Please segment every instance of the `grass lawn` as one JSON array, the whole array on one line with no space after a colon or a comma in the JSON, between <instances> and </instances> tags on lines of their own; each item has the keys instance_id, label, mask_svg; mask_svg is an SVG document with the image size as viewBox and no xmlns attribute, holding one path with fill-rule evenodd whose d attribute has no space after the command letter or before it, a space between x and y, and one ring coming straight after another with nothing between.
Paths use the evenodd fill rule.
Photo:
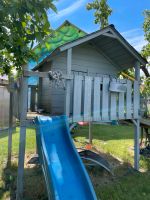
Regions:
<instances>
[{"instance_id":1,"label":"grass lawn","mask_svg":"<svg viewBox=\"0 0 150 200\"><path fill-rule=\"evenodd\" d=\"M150 191L149 187L150 183L150 160L142 157L140 162L141 170L143 172L135 172L132 167L133 165L133 127L131 126L119 125L121 126L101 125L92 125L93 143L93 150L99 152L103 157L107 158L111 165L115 176L110 175L102 169L98 168L88 168L88 171L92 180L97 196L103 200L150 200ZM18 127L13 135L13 154L12 158L13 164L11 168L6 168L7 156L7 142L8 138L6 133L0 135L0 200L5 200L10 199L14 199L15 195L16 187L17 158L18 154L19 128ZM27 135L25 173L25 188L24 192L25 200L42 200L47 199L46 194L42 172L40 166L29 165L27 162L30 158L35 152L35 133L34 129L27 129ZM88 134L88 127L83 127L78 129L74 135L75 143L77 147L85 147Z\"/></svg>"}]
</instances>

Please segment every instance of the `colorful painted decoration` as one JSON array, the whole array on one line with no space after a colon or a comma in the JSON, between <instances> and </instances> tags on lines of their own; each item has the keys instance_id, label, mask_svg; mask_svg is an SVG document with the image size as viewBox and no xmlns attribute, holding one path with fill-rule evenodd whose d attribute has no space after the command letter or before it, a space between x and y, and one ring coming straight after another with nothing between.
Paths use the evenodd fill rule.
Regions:
<instances>
[{"instance_id":1,"label":"colorful painted decoration","mask_svg":"<svg viewBox=\"0 0 150 200\"><path fill-rule=\"evenodd\" d=\"M34 51L38 58L38 61L32 60L28 63L28 66L30 70L34 68L48 56L56 49L62 45L82 37L86 35L86 33L77 27L72 24L68 21L66 21L57 29L49 36L42 42L42 44L37 45L34 49ZM37 83L37 79L33 78L32 77L29 81L29 84L32 85L36 85Z\"/></svg>"},{"instance_id":2,"label":"colorful painted decoration","mask_svg":"<svg viewBox=\"0 0 150 200\"><path fill-rule=\"evenodd\" d=\"M29 62L29 68L31 69L33 68L45 58L49 55L56 49L62 45L66 44L67 43L82 37L86 35L86 33L75 26L69 22L67 21L65 21L62 25L49 36L45 39L42 44L37 45L34 49L35 54L38 56L38 62L33 61L33 60Z\"/></svg>"}]
</instances>

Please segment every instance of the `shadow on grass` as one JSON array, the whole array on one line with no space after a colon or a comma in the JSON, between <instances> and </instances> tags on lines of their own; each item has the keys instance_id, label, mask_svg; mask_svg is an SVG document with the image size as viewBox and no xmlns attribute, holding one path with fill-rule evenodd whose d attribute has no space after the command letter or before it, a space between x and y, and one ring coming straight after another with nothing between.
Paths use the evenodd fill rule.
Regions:
<instances>
[{"instance_id":1,"label":"shadow on grass","mask_svg":"<svg viewBox=\"0 0 150 200\"><path fill-rule=\"evenodd\" d=\"M47 194L45 186L45 184L42 171L40 166L35 166L31 168L25 168L24 173L24 200L47 200ZM7 167L3 170L2 175L2 180L4 184L2 188L0 188L0 199L3 200L9 199L11 200L15 200L16 196L16 191L17 173L17 164L13 165L9 168Z\"/></svg>"},{"instance_id":2,"label":"shadow on grass","mask_svg":"<svg viewBox=\"0 0 150 200\"><path fill-rule=\"evenodd\" d=\"M114 176L110 176L106 171L102 171L97 168L89 169L88 171L92 180L96 194L97 194L97 198L103 200L109 199L110 200L146 200L150 199L149 181L150 179L150 171L143 172L142 173L135 170L134 169L129 163L123 163L119 165L114 169ZM150 165L149 160L145 161L150 170Z\"/></svg>"},{"instance_id":3,"label":"shadow on grass","mask_svg":"<svg viewBox=\"0 0 150 200\"><path fill-rule=\"evenodd\" d=\"M1 130L0 133L0 139L7 137L8 137L8 131L9 133L8 129L6 130ZM17 127L13 128L13 130L12 134L15 134L20 132L20 127L19 126L15 126ZM33 125L27 127L27 132L31 131L35 131L35 126Z\"/></svg>"},{"instance_id":4,"label":"shadow on grass","mask_svg":"<svg viewBox=\"0 0 150 200\"><path fill-rule=\"evenodd\" d=\"M47 200L47 192L45 187L45 183L42 171L40 166L36 165L37 166L31 167L34 165L29 165L25 168L24 175L24 200ZM11 200L15 200L16 194L16 188L17 168L17 163L15 163L9 168L7 167L3 169L2 178L2 182L3 180L4 184L2 188L0 188L0 199L3 200L9 199ZM86 168L92 180L95 187L99 184L101 184L100 180L104 181L104 176L105 178L105 183L106 181L106 176L108 180L113 178L111 174L107 172L101 167L90 167L92 166ZM118 166L120 162L118 161L114 158L109 155L103 154L100 155L106 159L108 157L108 161L115 162Z\"/></svg>"},{"instance_id":5,"label":"shadow on grass","mask_svg":"<svg viewBox=\"0 0 150 200\"><path fill-rule=\"evenodd\" d=\"M98 197L101 197L101 200L111 199L112 200L146 200L150 199L150 195L149 184L150 174L148 171L143 173L135 171L133 168L126 168L126 167L125 163L124 165L116 169L116 177L108 182L108 178L107 181L100 185L100 184L95 185L95 190L97 194Z\"/></svg>"},{"instance_id":6,"label":"shadow on grass","mask_svg":"<svg viewBox=\"0 0 150 200\"><path fill-rule=\"evenodd\" d=\"M133 126L129 124L130 125L107 125L109 124L105 125L93 124L91 130L93 138L93 139L97 139L105 141L111 140L134 139L134 131ZM79 126L74 132L73 137L75 138L79 136L88 138L88 126Z\"/></svg>"},{"instance_id":7,"label":"shadow on grass","mask_svg":"<svg viewBox=\"0 0 150 200\"><path fill-rule=\"evenodd\" d=\"M87 170L90 176L92 181L98 198L102 200L110 199L113 200L119 200L117 199L128 200L135 199L139 200L143 199L144 200L148 200L140 195L143 187L143 194L149 195L149 185L150 173L148 172L142 173L135 171L129 163L122 163L112 156L108 154L100 154L105 158L107 158L111 165L114 164L113 169L114 167L114 176L110 175L107 171L100 167L87 167ZM40 166L27 165L29 167L25 168L24 189L24 200L47 200L47 194L45 186L45 182L44 180L42 171ZM16 192L17 164L13 164L10 168L7 167L3 170L2 177L4 184L2 188L0 188L0 199L3 200L9 199L11 200L15 200ZM144 161L150 171L150 161L148 159L144 160ZM141 185L142 182L142 187Z\"/></svg>"},{"instance_id":8,"label":"shadow on grass","mask_svg":"<svg viewBox=\"0 0 150 200\"><path fill-rule=\"evenodd\" d=\"M140 157L140 162L144 168L145 169L147 169L145 170L150 172L150 157L146 157L142 155Z\"/></svg>"},{"instance_id":9,"label":"shadow on grass","mask_svg":"<svg viewBox=\"0 0 150 200\"><path fill-rule=\"evenodd\" d=\"M5 138L3 137L8 137L8 131L9 133L8 129L4 130L1 130L0 133L0 139ZM17 133L16 132L16 128L13 128L13 134Z\"/></svg>"}]
</instances>

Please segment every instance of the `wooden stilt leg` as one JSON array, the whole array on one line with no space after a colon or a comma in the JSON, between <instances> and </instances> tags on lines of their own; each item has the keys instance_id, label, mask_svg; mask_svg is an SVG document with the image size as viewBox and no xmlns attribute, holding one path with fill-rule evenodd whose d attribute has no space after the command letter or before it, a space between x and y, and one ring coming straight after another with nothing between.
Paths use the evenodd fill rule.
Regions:
<instances>
[{"instance_id":1,"label":"wooden stilt leg","mask_svg":"<svg viewBox=\"0 0 150 200\"><path fill-rule=\"evenodd\" d=\"M26 124L27 108L28 90L28 85L27 78L25 77L22 78L21 93L21 98L20 115L20 135L19 152L18 170L17 185L17 190L16 199L19 200L23 200L23 185L24 167L25 150L26 138Z\"/></svg>"},{"instance_id":2,"label":"wooden stilt leg","mask_svg":"<svg viewBox=\"0 0 150 200\"><path fill-rule=\"evenodd\" d=\"M91 122L89 122L89 144L92 144L92 135L91 126Z\"/></svg>"},{"instance_id":3,"label":"wooden stilt leg","mask_svg":"<svg viewBox=\"0 0 150 200\"><path fill-rule=\"evenodd\" d=\"M10 166L11 164L11 159L12 145L12 140L13 126L13 92L10 92L9 108L9 122L8 137L8 158L7 165Z\"/></svg>"},{"instance_id":4,"label":"wooden stilt leg","mask_svg":"<svg viewBox=\"0 0 150 200\"><path fill-rule=\"evenodd\" d=\"M138 118L136 121L136 124L134 124L134 133L135 131L134 136L134 168L137 170L139 170L139 166L140 154L140 147L139 143L140 135L140 121Z\"/></svg>"}]
</instances>

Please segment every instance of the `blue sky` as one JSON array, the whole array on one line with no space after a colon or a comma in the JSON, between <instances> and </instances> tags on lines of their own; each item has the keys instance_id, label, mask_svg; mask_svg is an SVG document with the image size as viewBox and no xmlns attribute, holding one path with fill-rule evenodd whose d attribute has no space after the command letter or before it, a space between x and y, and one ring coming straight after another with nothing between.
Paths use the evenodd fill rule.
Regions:
<instances>
[{"instance_id":1,"label":"blue sky","mask_svg":"<svg viewBox=\"0 0 150 200\"><path fill-rule=\"evenodd\" d=\"M109 24L114 24L116 28L129 42L132 45L139 51L141 50L142 46L146 44L144 40L144 34L142 28L143 21L144 19L143 14L142 14L145 9L150 9L150 0L108 0L108 3L113 10L113 12L109 19ZM80 28L84 30L89 33L95 31L99 29L99 26L94 24L94 18L93 11L87 11L86 9L86 5L88 2L92 2L92 0L59 0L55 3L58 10L58 14L55 14L51 12L48 13L50 22L52 27L56 28L63 23L66 19L68 20Z\"/></svg>"},{"instance_id":2,"label":"blue sky","mask_svg":"<svg viewBox=\"0 0 150 200\"><path fill-rule=\"evenodd\" d=\"M108 0L108 3L113 10L113 12L109 19L109 24L114 24L117 30L128 40L131 45L135 47L139 52L146 43L144 40L144 34L142 29L142 25L144 20L143 11L146 9L150 9L150 0ZM92 0L59 0L55 3L58 10L58 14L55 14L50 11L49 13L48 11L49 20L53 28L57 28L59 26L66 20L68 20L80 28L89 33L95 31L99 29L99 26L94 24L94 18L93 11L87 11L86 9L86 5L88 2L92 2Z\"/></svg>"}]
</instances>

